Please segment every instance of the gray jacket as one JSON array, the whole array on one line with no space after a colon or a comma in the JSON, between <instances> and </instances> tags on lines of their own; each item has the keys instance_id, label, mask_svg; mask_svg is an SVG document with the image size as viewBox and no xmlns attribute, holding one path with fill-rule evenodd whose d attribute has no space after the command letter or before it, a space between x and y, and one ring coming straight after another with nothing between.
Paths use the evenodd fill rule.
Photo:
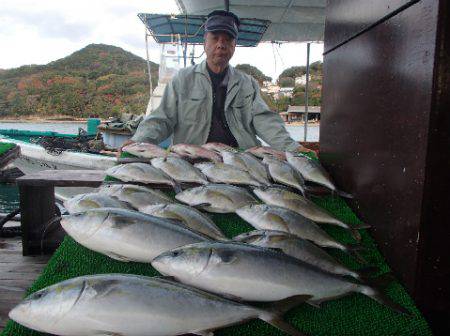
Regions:
<instances>
[{"instance_id":1,"label":"gray jacket","mask_svg":"<svg viewBox=\"0 0 450 336\"><path fill-rule=\"evenodd\" d=\"M160 106L156 109L142 121L131 140L158 144L173 134L173 144L184 143L203 145L207 140L211 124L212 110L212 92L211 81L206 66L206 60L201 63L181 70L167 85ZM224 110L227 123L240 148L245 149L260 145L256 135L274 148L280 150L296 150L299 145L289 135L279 114L270 111L267 105L262 99L257 81L250 76L229 66L227 93Z\"/></svg>"}]
</instances>

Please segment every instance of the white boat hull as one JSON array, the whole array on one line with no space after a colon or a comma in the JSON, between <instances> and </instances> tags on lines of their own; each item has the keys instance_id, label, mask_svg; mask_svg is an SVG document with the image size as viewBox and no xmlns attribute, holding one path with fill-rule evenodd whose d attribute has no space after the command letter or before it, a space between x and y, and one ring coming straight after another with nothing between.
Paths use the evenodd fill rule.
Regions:
<instances>
[{"instance_id":1,"label":"white boat hull","mask_svg":"<svg viewBox=\"0 0 450 336\"><path fill-rule=\"evenodd\" d=\"M0 142L5 142L14 143L22 148L19 157L12 163L25 174L35 173L44 170L52 169L59 170L82 170L86 169L105 170L116 164L116 158L102 155L65 151L58 155L49 154L43 147L33 144L7 138L2 138ZM64 200L78 194L92 191L94 188L82 187L57 187L55 190L55 196L60 199Z\"/></svg>"}]
</instances>

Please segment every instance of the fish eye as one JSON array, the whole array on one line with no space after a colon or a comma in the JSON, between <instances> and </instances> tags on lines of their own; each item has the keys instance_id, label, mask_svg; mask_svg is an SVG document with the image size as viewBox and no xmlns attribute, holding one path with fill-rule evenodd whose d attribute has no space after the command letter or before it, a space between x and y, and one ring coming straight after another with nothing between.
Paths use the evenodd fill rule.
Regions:
<instances>
[{"instance_id":1,"label":"fish eye","mask_svg":"<svg viewBox=\"0 0 450 336\"><path fill-rule=\"evenodd\" d=\"M182 254L182 252L180 251L173 251L172 253L172 257L176 257Z\"/></svg>"}]
</instances>

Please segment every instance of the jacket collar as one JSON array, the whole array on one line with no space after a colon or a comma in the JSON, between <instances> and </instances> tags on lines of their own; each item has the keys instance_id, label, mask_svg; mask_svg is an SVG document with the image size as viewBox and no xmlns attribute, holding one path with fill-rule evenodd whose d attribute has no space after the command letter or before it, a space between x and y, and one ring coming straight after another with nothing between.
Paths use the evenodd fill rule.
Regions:
<instances>
[{"instance_id":1,"label":"jacket collar","mask_svg":"<svg viewBox=\"0 0 450 336\"><path fill-rule=\"evenodd\" d=\"M226 77L228 77L227 94L235 85L237 85L239 81L239 77L234 68L230 64L228 67L228 72L226 76ZM209 73L206 67L206 59L199 64L195 66L195 72L204 74L210 81Z\"/></svg>"}]
</instances>

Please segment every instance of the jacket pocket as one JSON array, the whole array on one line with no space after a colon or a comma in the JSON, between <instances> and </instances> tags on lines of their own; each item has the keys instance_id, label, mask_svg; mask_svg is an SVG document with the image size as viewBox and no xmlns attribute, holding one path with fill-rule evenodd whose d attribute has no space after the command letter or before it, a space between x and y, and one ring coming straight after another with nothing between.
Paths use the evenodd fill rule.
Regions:
<instances>
[{"instance_id":1,"label":"jacket pocket","mask_svg":"<svg viewBox=\"0 0 450 336\"><path fill-rule=\"evenodd\" d=\"M253 100L253 92L250 91L250 92L240 94L236 95L236 96L232 104L233 107L236 108L243 108L247 107L251 105Z\"/></svg>"},{"instance_id":2,"label":"jacket pocket","mask_svg":"<svg viewBox=\"0 0 450 336\"><path fill-rule=\"evenodd\" d=\"M198 122L202 121L205 117L206 111L206 92L199 90L194 90L185 96L181 98L181 106L179 106L179 119L182 123L184 121L193 122L197 121Z\"/></svg>"}]
</instances>

